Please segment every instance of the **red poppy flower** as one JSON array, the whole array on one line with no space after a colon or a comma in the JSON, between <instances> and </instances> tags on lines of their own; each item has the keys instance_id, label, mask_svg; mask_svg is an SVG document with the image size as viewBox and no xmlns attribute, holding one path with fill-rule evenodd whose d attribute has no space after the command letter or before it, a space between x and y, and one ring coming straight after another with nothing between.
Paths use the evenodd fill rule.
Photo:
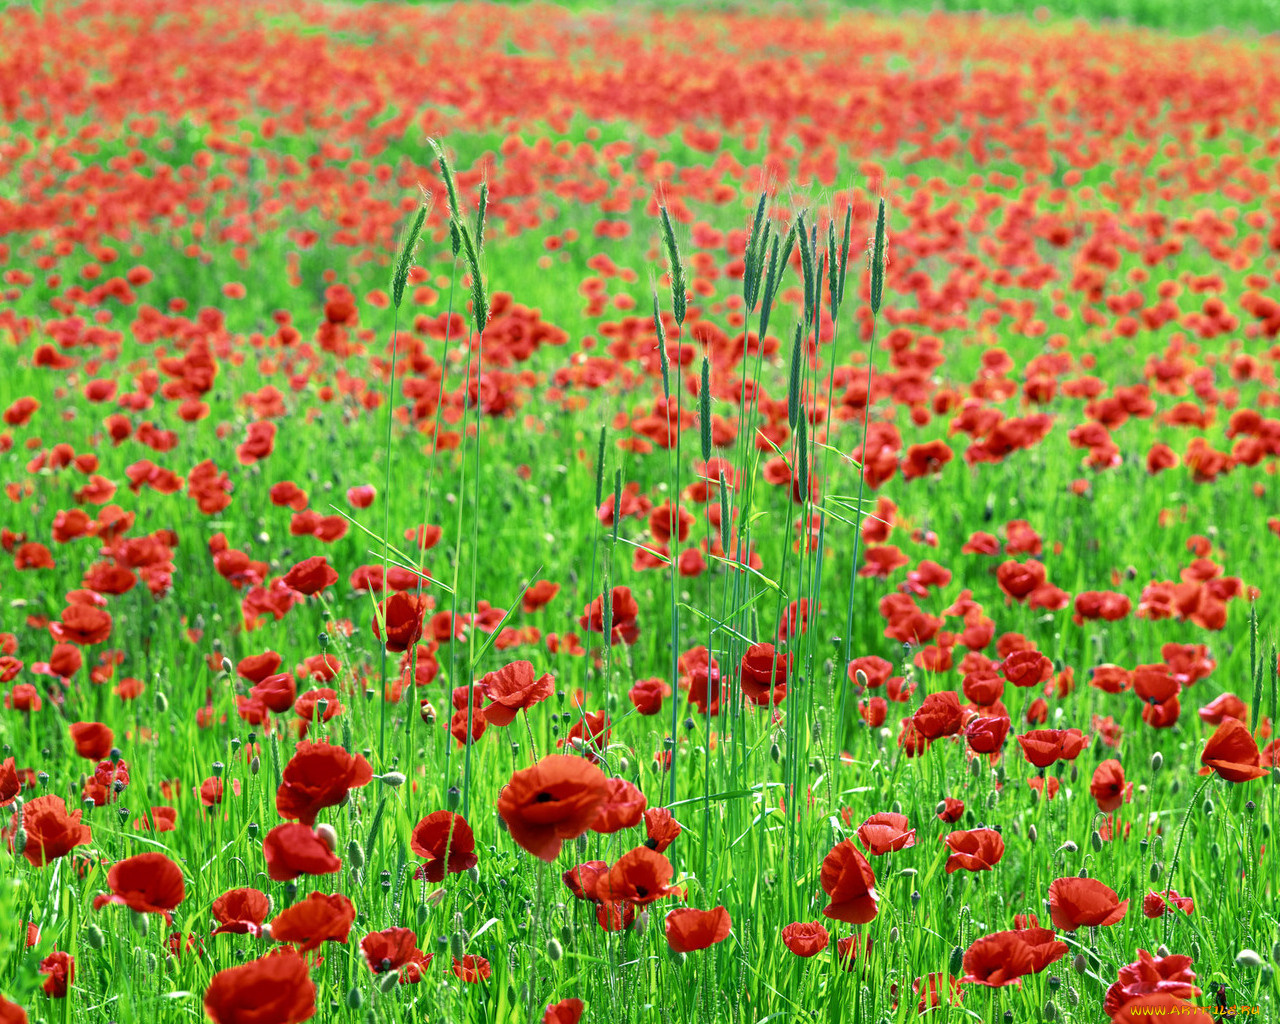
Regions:
<instances>
[{"instance_id":1,"label":"red poppy flower","mask_svg":"<svg viewBox=\"0 0 1280 1024\"><path fill-rule=\"evenodd\" d=\"M670 948L676 952L687 953L707 948L724 940L729 934L732 925L730 915L725 907L719 906L709 911L703 911L691 908L672 910L667 914L665 922L665 934Z\"/></svg>"},{"instance_id":2,"label":"red poppy flower","mask_svg":"<svg viewBox=\"0 0 1280 1024\"><path fill-rule=\"evenodd\" d=\"M589 861L578 865L563 873L562 877L566 885L577 899L595 901L598 881L608 873L609 865L604 861Z\"/></svg>"},{"instance_id":3,"label":"red poppy flower","mask_svg":"<svg viewBox=\"0 0 1280 1024\"><path fill-rule=\"evenodd\" d=\"M554 679L549 673L535 679L533 664L527 661L519 661L507 665L482 677L479 684L490 701L484 708L485 719L493 725L504 726L513 721L520 710L527 709L551 696L554 689Z\"/></svg>"},{"instance_id":4,"label":"red poppy flower","mask_svg":"<svg viewBox=\"0 0 1280 1024\"><path fill-rule=\"evenodd\" d=\"M345 896L312 892L306 899L294 904L277 915L269 925L274 941L293 944L302 953L318 948L325 941L345 943L355 917L355 905Z\"/></svg>"},{"instance_id":5,"label":"red poppy flower","mask_svg":"<svg viewBox=\"0 0 1280 1024\"><path fill-rule=\"evenodd\" d=\"M470 983L478 983L491 977L491 968L488 960L480 956L467 954L460 958L455 958L452 967L453 972L460 980Z\"/></svg>"},{"instance_id":6,"label":"red poppy flower","mask_svg":"<svg viewBox=\"0 0 1280 1024\"><path fill-rule=\"evenodd\" d=\"M1058 940L1052 929L1042 928L1037 926L1017 930L1017 934L1031 951L1033 973L1038 973L1067 954L1070 949L1066 943Z\"/></svg>"},{"instance_id":7,"label":"red poppy flower","mask_svg":"<svg viewBox=\"0 0 1280 1024\"><path fill-rule=\"evenodd\" d=\"M113 731L102 723L92 722L75 722L70 725L70 734L78 755L89 760L100 761L108 756L113 747Z\"/></svg>"},{"instance_id":8,"label":"red poppy flower","mask_svg":"<svg viewBox=\"0 0 1280 1024\"><path fill-rule=\"evenodd\" d=\"M291 948L283 948L242 965L223 970L214 975L205 993L204 1010L215 1024L298 1024L311 1018L316 1013L316 987L310 977L306 960Z\"/></svg>"},{"instance_id":9,"label":"red poppy flower","mask_svg":"<svg viewBox=\"0 0 1280 1024\"><path fill-rule=\"evenodd\" d=\"M51 998L65 998L69 988L75 977L75 957L69 953L62 951L54 951L42 959L39 965L39 971L46 976L42 986L44 992Z\"/></svg>"},{"instance_id":10,"label":"red poppy flower","mask_svg":"<svg viewBox=\"0 0 1280 1024\"><path fill-rule=\"evenodd\" d=\"M950 874L958 870L966 870L975 872L992 870L1003 856L1005 848L1001 834L992 829L981 828L967 831L954 831L942 838L951 851L946 863L946 873Z\"/></svg>"},{"instance_id":11,"label":"red poppy flower","mask_svg":"<svg viewBox=\"0 0 1280 1024\"><path fill-rule=\"evenodd\" d=\"M1065 730L1049 729L1034 730L1017 737L1026 758L1030 763L1039 768L1046 768L1060 759L1073 761L1088 744L1088 739L1078 728Z\"/></svg>"},{"instance_id":12,"label":"red poppy flower","mask_svg":"<svg viewBox=\"0 0 1280 1024\"><path fill-rule=\"evenodd\" d=\"M243 934L260 935L267 916L270 912L270 901L266 894L254 888L239 888L225 891L213 901L211 912L218 925L212 934Z\"/></svg>"},{"instance_id":13,"label":"red poppy flower","mask_svg":"<svg viewBox=\"0 0 1280 1024\"><path fill-rule=\"evenodd\" d=\"M24 1009L17 1004L3 997L0 997L0 1024L28 1024L28 1017Z\"/></svg>"},{"instance_id":14,"label":"red poppy flower","mask_svg":"<svg viewBox=\"0 0 1280 1024\"><path fill-rule=\"evenodd\" d=\"M387 652L400 653L412 647L422 636L424 625L424 616L429 607L429 596L398 591L381 602L372 624L374 636L381 641L385 633L385 644Z\"/></svg>"},{"instance_id":15,"label":"red poppy flower","mask_svg":"<svg viewBox=\"0 0 1280 1024\"><path fill-rule=\"evenodd\" d=\"M750 703L761 706L777 705L785 698L788 678L789 656L775 651L773 643L760 643L749 646L741 658L741 683L744 696Z\"/></svg>"},{"instance_id":16,"label":"red poppy flower","mask_svg":"<svg viewBox=\"0 0 1280 1024\"><path fill-rule=\"evenodd\" d=\"M7 806L13 803L21 792L22 784L15 766L15 760L12 756L0 763L0 807Z\"/></svg>"},{"instance_id":17,"label":"red poppy flower","mask_svg":"<svg viewBox=\"0 0 1280 1024\"><path fill-rule=\"evenodd\" d=\"M308 825L297 823L279 825L269 831L263 841L263 851L270 878L277 881L289 881L303 875L320 875L334 873L341 869L341 863L325 840Z\"/></svg>"},{"instance_id":18,"label":"red poppy flower","mask_svg":"<svg viewBox=\"0 0 1280 1024\"><path fill-rule=\"evenodd\" d=\"M953 691L948 690L927 695L911 719L916 730L921 736L930 741L943 737L957 734L962 729L963 719L958 695Z\"/></svg>"},{"instance_id":19,"label":"red poppy flower","mask_svg":"<svg viewBox=\"0 0 1280 1024\"><path fill-rule=\"evenodd\" d=\"M1192 957L1184 955L1154 957L1144 949L1138 949L1138 961L1121 966L1116 982L1108 989L1104 999L1104 1012L1109 1016L1113 1016L1136 999L1155 994L1189 1000L1202 994L1201 989L1194 984L1196 976L1191 970Z\"/></svg>"},{"instance_id":20,"label":"red poppy flower","mask_svg":"<svg viewBox=\"0 0 1280 1024\"><path fill-rule=\"evenodd\" d=\"M910 828L908 820L904 815L891 812L881 812L868 817L859 827L856 833L858 840L869 854L878 856L908 848L916 844L916 830Z\"/></svg>"},{"instance_id":21,"label":"red poppy flower","mask_svg":"<svg viewBox=\"0 0 1280 1024\"><path fill-rule=\"evenodd\" d=\"M1194 911L1194 900L1190 897L1183 897L1173 890L1169 890L1163 893L1149 891L1143 900L1142 909L1144 916L1154 919L1158 918L1175 909L1180 910L1190 916Z\"/></svg>"},{"instance_id":22,"label":"red poppy flower","mask_svg":"<svg viewBox=\"0 0 1280 1024\"><path fill-rule=\"evenodd\" d=\"M1011 724L1009 718L1002 716L989 717L981 716L970 720L964 731L967 742L974 753L987 755L997 753L1003 746Z\"/></svg>"},{"instance_id":23,"label":"red poppy flower","mask_svg":"<svg viewBox=\"0 0 1280 1024\"><path fill-rule=\"evenodd\" d=\"M645 845L659 853L663 853L682 832L682 826L675 820L670 811L664 808L648 808L643 815L647 837Z\"/></svg>"},{"instance_id":24,"label":"red poppy flower","mask_svg":"<svg viewBox=\"0 0 1280 1024\"><path fill-rule=\"evenodd\" d=\"M556 754L545 757L531 768L515 771L498 799L498 810L516 843L548 863L556 858L564 840L577 837L589 829L608 796L607 778L600 769L582 758Z\"/></svg>"},{"instance_id":25,"label":"red poppy flower","mask_svg":"<svg viewBox=\"0 0 1280 1024\"><path fill-rule=\"evenodd\" d=\"M1204 767L1199 774L1208 774L1212 771L1228 781L1238 783L1260 778L1268 774L1268 769L1261 764L1261 756L1256 743L1245 724L1236 718L1226 718L1206 743L1201 759Z\"/></svg>"},{"instance_id":26,"label":"red poppy flower","mask_svg":"<svg viewBox=\"0 0 1280 1024\"><path fill-rule=\"evenodd\" d=\"M1033 972L1033 962L1030 948L1013 932L1006 931L983 936L973 942L963 955L964 976L962 982L997 987L1018 983L1020 978Z\"/></svg>"},{"instance_id":27,"label":"red poppy flower","mask_svg":"<svg viewBox=\"0 0 1280 1024\"><path fill-rule=\"evenodd\" d=\"M336 745L303 741L298 744L293 756L285 767L276 800L277 812L285 819L296 819L309 826L314 824L317 814L325 808L340 804L346 799L350 789L361 787L372 781L372 768L361 754L352 755Z\"/></svg>"},{"instance_id":28,"label":"red poppy flower","mask_svg":"<svg viewBox=\"0 0 1280 1024\"><path fill-rule=\"evenodd\" d=\"M951 1006L960 1004L963 999L963 990L960 980L942 972L932 972L923 978L916 978L912 983L913 992L920 997L917 1007L918 1014L923 1015L945 1004Z\"/></svg>"},{"instance_id":29,"label":"red poppy flower","mask_svg":"<svg viewBox=\"0 0 1280 1024\"><path fill-rule=\"evenodd\" d=\"M283 582L291 589L308 596L316 595L336 583L339 577L337 573L329 564L325 556L313 556L294 564L283 577Z\"/></svg>"},{"instance_id":30,"label":"red poppy flower","mask_svg":"<svg viewBox=\"0 0 1280 1024\"><path fill-rule=\"evenodd\" d=\"M78 603L72 603L62 612L62 621L50 623L49 631L56 641L86 646L105 642L109 637L112 626L112 618L110 614L96 607Z\"/></svg>"},{"instance_id":31,"label":"red poppy flower","mask_svg":"<svg viewBox=\"0 0 1280 1024\"><path fill-rule=\"evenodd\" d=\"M260 654L248 656L241 659L237 665L237 673L252 684L257 684L277 671L282 661L280 654L271 649Z\"/></svg>"},{"instance_id":32,"label":"red poppy flower","mask_svg":"<svg viewBox=\"0 0 1280 1024\"><path fill-rule=\"evenodd\" d=\"M377 932L368 933L361 941L361 950L373 974L382 974L393 970L400 972L400 984L417 983L421 979L423 970L428 966L434 955L425 953L417 947L417 937L410 928L393 927Z\"/></svg>"},{"instance_id":33,"label":"red poppy flower","mask_svg":"<svg viewBox=\"0 0 1280 1024\"><path fill-rule=\"evenodd\" d=\"M826 928L820 922L797 922L781 928L781 937L783 942L792 953L803 958L813 957L827 947L830 936Z\"/></svg>"},{"instance_id":34,"label":"red poppy flower","mask_svg":"<svg viewBox=\"0 0 1280 1024\"><path fill-rule=\"evenodd\" d=\"M964 813L965 805L962 800L947 797L940 804L936 815L941 821L951 824L957 822Z\"/></svg>"},{"instance_id":35,"label":"red poppy flower","mask_svg":"<svg viewBox=\"0 0 1280 1024\"><path fill-rule=\"evenodd\" d=\"M176 863L163 854L152 852L137 855L118 862L109 870L107 880L113 895L100 894L94 897L93 906L96 911L109 904L124 905L139 913L158 913L169 923L172 919L171 913L185 898L185 885L181 870Z\"/></svg>"},{"instance_id":36,"label":"red poppy flower","mask_svg":"<svg viewBox=\"0 0 1280 1024\"><path fill-rule=\"evenodd\" d=\"M642 906L675 893L669 884L673 874L672 864L665 856L643 845L624 854L596 883L596 898L605 902L627 901L637 906Z\"/></svg>"},{"instance_id":37,"label":"red poppy flower","mask_svg":"<svg viewBox=\"0 0 1280 1024\"><path fill-rule=\"evenodd\" d=\"M77 846L90 843L92 839L90 827L81 823L81 808L69 813L63 798L53 795L42 795L27 802L23 810L23 826L27 839L23 854L33 866L40 867L68 853ZM14 838L16 827L16 814L5 831L10 851L14 849Z\"/></svg>"},{"instance_id":38,"label":"red poppy flower","mask_svg":"<svg viewBox=\"0 0 1280 1024\"><path fill-rule=\"evenodd\" d=\"M1133 783L1126 784L1122 765L1118 760L1108 759L1098 764L1093 774L1090 789L1100 811L1108 813L1115 810L1132 797Z\"/></svg>"},{"instance_id":39,"label":"red poppy flower","mask_svg":"<svg viewBox=\"0 0 1280 1024\"><path fill-rule=\"evenodd\" d=\"M1036 650L1020 650L1012 653L1002 661L1000 670L1006 679L1016 687L1027 688L1046 682L1053 675L1053 664L1051 660Z\"/></svg>"},{"instance_id":40,"label":"red poppy flower","mask_svg":"<svg viewBox=\"0 0 1280 1024\"><path fill-rule=\"evenodd\" d=\"M154 806L149 809L149 814L145 814L134 820L131 826L137 831L148 831L163 832L174 831L176 827L176 809L168 806Z\"/></svg>"},{"instance_id":41,"label":"red poppy flower","mask_svg":"<svg viewBox=\"0 0 1280 1024\"><path fill-rule=\"evenodd\" d=\"M441 882L447 873L460 873L478 864L473 831L462 816L446 810L440 810L428 815L415 826L410 841L410 848L415 855L426 859L426 863L417 869L414 876L433 882Z\"/></svg>"},{"instance_id":42,"label":"red poppy flower","mask_svg":"<svg viewBox=\"0 0 1280 1024\"><path fill-rule=\"evenodd\" d=\"M826 917L854 924L866 924L873 920L878 912L874 873L866 859L851 840L845 840L834 846L822 863L820 878L822 888L831 901L822 911Z\"/></svg>"},{"instance_id":43,"label":"red poppy flower","mask_svg":"<svg viewBox=\"0 0 1280 1024\"><path fill-rule=\"evenodd\" d=\"M1049 901L1052 920L1056 928L1067 931L1073 931L1082 926L1091 927L1113 925L1125 916L1129 903L1128 899L1121 901L1114 891L1098 880L1089 878L1066 877L1053 881L1049 888Z\"/></svg>"},{"instance_id":44,"label":"red poppy flower","mask_svg":"<svg viewBox=\"0 0 1280 1024\"><path fill-rule=\"evenodd\" d=\"M251 698L260 702L273 713L284 714L293 709L297 696L297 685L292 673L278 673L265 676L253 685L250 691Z\"/></svg>"},{"instance_id":45,"label":"red poppy flower","mask_svg":"<svg viewBox=\"0 0 1280 1024\"><path fill-rule=\"evenodd\" d=\"M548 1006L544 1014L542 1024L578 1024L586 1006L581 999L570 998Z\"/></svg>"},{"instance_id":46,"label":"red poppy flower","mask_svg":"<svg viewBox=\"0 0 1280 1024\"><path fill-rule=\"evenodd\" d=\"M1217 726L1226 718L1235 718L1247 723L1248 715L1248 708L1240 698L1230 693L1225 693L1220 695L1205 706L1198 709L1199 718L1207 724Z\"/></svg>"},{"instance_id":47,"label":"red poppy flower","mask_svg":"<svg viewBox=\"0 0 1280 1024\"><path fill-rule=\"evenodd\" d=\"M526 613L533 613L544 607L557 596L561 585L545 580L539 580L527 589L522 600L522 610Z\"/></svg>"},{"instance_id":48,"label":"red poppy flower","mask_svg":"<svg viewBox=\"0 0 1280 1024\"><path fill-rule=\"evenodd\" d=\"M853 935L836 940L836 959L845 971L852 971L857 960L861 957L864 962L864 976L867 959L870 956L874 941L871 936Z\"/></svg>"},{"instance_id":49,"label":"red poppy flower","mask_svg":"<svg viewBox=\"0 0 1280 1024\"><path fill-rule=\"evenodd\" d=\"M612 646L620 642L630 645L635 643L639 638L638 615L638 605L627 586L612 587L611 596L611 629L610 642ZM603 597L596 597L585 609L579 620L580 627L591 632L604 633L603 612Z\"/></svg>"}]
</instances>

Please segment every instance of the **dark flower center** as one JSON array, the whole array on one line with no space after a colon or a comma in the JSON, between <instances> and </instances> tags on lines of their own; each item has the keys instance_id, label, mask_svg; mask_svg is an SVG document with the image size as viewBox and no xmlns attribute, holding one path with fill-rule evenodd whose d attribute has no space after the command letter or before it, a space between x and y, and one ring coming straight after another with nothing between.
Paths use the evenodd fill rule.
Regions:
<instances>
[{"instance_id":1,"label":"dark flower center","mask_svg":"<svg viewBox=\"0 0 1280 1024\"><path fill-rule=\"evenodd\" d=\"M637 886L635 891L637 895L643 898L648 896L648 888L644 886Z\"/></svg>"},{"instance_id":2,"label":"dark flower center","mask_svg":"<svg viewBox=\"0 0 1280 1024\"><path fill-rule=\"evenodd\" d=\"M539 803L553 802L554 798L549 792L544 791L537 794L535 801Z\"/></svg>"}]
</instances>

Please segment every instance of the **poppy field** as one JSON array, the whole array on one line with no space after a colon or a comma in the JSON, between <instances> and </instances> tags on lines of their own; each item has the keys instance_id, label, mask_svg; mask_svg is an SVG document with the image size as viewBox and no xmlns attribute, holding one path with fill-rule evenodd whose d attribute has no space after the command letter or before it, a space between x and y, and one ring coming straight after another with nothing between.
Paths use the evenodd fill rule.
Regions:
<instances>
[{"instance_id":1,"label":"poppy field","mask_svg":"<svg viewBox=\"0 0 1280 1024\"><path fill-rule=\"evenodd\" d=\"M0 13L0 483L0 914L0 1024L24 1022L707 1022L996 1022L1269 1019L1278 1003L1276 598L1280 593L1280 42L1241 32L1186 36L1075 20L786 8L573 10L541 5L72 0Z\"/></svg>"}]
</instances>

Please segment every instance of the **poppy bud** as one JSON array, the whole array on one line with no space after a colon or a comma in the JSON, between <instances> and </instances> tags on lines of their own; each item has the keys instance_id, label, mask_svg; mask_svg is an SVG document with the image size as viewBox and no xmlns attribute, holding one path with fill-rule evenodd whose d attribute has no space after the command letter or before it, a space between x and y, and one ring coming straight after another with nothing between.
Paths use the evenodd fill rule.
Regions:
<instances>
[{"instance_id":1,"label":"poppy bud","mask_svg":"<svg viewBox=\"0 0 1280 1024\"><path fill-rule=\"evenodd\" d=\"M1159 772L1163 765L1163 754L1159 751L1157 751L1152 754L1150 761L1150 767L1153 774Z\"/></svg>"},{"instance_id":2,"label":"poppy bud","mask_svg":"<svg viewBox=\"0 0 1280 1024\"><path fill-rule=\"evenodd\" d=\"M771 744L769 754L772 760L776 763L780 763L781 757L781 751L780 746L776 743Z\"/></svg>"},{"instance_id":3,"label":"poppy bud","mask_svg":"<svg viewBox=\"0 0 1280 1024\"><path fill-rule=\"evenodd\" d=\"M91 923L85 928L85 939L90 948L97 950L104 948L105 944L105 937L100 928L96 925Z\"/></svg>"},{"instance_id":4,"label":"poppy bud","mask_svg":"<svg viewBox=\"0 0 1280 1024\"><path fill-rule=\"evenodd\" d=\"M1246 948L1238 952L1235 958L1236 965L1245 968L1261 968L1264 963L1263 959L1258 953L1251 949Z\"/></svg>"},{"instance_id":5,"label":"poppy bud","mask_svg":"<svg viewBox=\"0 0 1280 1024\"><path fill-rule=\"evenodd\" d=\"M1249 815L1253 815L1256 810L1256 804L1251 800L1245 804L1245 810Z\"/></svg>"},{"instance_id":6,"label":"poppy bud","mask_svg":"<svg viewBox=\"0 0 1280 1024\"><path fill-rule=\"evenodd\" d=\"M1027 836L1028 840L1033 844L1037 842L1038 836L1038 832L1034 824L1028 825Z\"/></svg>"},{"instance_id":7,"label":"poppy bud","mask_svg":"<svg viewBox=\"0 0 1280 1024\"><path fill-rule=\"evenodd\" d=\"M317 720L322 721L324 720L329 704L327 698L320 698L315 703L315 709Z\"/></svg>"},{"instance_id":8,"label":"poppy bud","mask_svg":"<svg viewBox=\"0 0 1280 1024\"><path fill-rule=\"evenodd\" d=\"M1211 858L1215 862L1220 862L1222 857L1222 853L1220 845L1216 841L1211 844L1210 851Z\"/></svg>"},{"instance_id":9,"label":"poppy bud","mask_svg":"<svg viewBox=\"0 0 1280 1024\"><path fill-rule=\"evenodd\" d=\"M352 987L348 992L346 998L346 1005L348 1009L355 1010L359 1010L363 1003L363 997L359 987ZM398 974L389 971L390 976L398 980Z\"/></svg>"},{"instance_id":10,"label":"poppy bud","mask_svg":"<svg viewBox=\"0 0 1280 1024\"><path fill-rule=\"evenodd\" d=\"M866 689L869 685L869 678L866 673L862 668L858 668L855 672L855 679L860 688Z\"/></svg>"},{"instance_id":11,"label":"poppy bud","mask_svg":"<svg viewBox=\"0 0 1280 1024\"><path fill-rule=\"evenodd\" d=\"M28 839L28 834L24 828L18 828L13 838L13 848L16 855L22 855L25 850Z\"/></svg>"},{"instance_id":12,"label":"poppy bud","mask_svg":"<svg viewBox=\"0 0 1280 1024\"><path fill-rule=\"evenodd\" d=\"M1065 852L1069 854L1074 854L1078 852L1078 846L1073 840L1067 840L1055 852L1060 853Z\"/></svg>"},{"instance_id":13,"label":"poppy bud","mask_svg":"<svg viewBox=\"0 0 1280 1024\"><path fill-rule=\"evenodd\" d=\"M212 765L212 773L215 778L219 778L222 776L225 766L222 762L215 761Z\"/></svg>"},{"instance_id":14,"label":"poppy bud","mask_svg":"<svg viewBox=\"0 0 1280 1024\"><path fill-rule=\"evenodd\" d=\"M987 795L985 802L986 809L991 810L995 808L998 802L999 796L998 792L996 790L992 790Z\"/></svg>"},{"instance_id":15,"label":"poppy bud","mask_svg":"<svg viewBox=\"0 0 1280 1024\"><path fill-rule=\"evenodd\" d=\"M1083 878L1089 878L1088 871L1087 867L1082 867L1078 873L1076 877Z\"/></svg>"},{"instance_id":16,"label":"poppy bud","mask_svg":"<svg viewBox=\"0 0 1280 1024\"><path fill-rule=\"evenodd\" d=\"M1052 1021L1056 1019L1057 1015L1057 1011L1053 1002L1047 1000L1044 1005L1042 1011L1042 1019L1048 1021Z\"/></svg>"},{"instance_id":17,"label":"poppy bud","mask_svg":"<svg viewBox=\"0 0 1280 1024\"><path fill-rule=\"evenodd\" d=\"M1073 960L1073 967L1077 974L1085 974L1087 967L1087 965L1083 954L1077 953Z\"/></svg>"},{"instance_id":18,"label":"poppy bud","mask_svg":"<svg viewBox=\"0 0 1280 1024\"><path fill-rule=\"evenodd\" d=\"M921 893L917 890L913 890L910 897L913 907L918 906L919 903L922 897Z\"/></svg>"},{"instance_id":19,"label":"poppy bud","mask_svg":"<svg viewBox=\"0 0 1280 1024\"><path fill-rule=\"evenodd\" d=\"M452 810L459 805L461 796L459 789L455 786L451 786L446 793L446 801L447 808Z\"/></svg>"},{"instance_id":20,"label":"poppy bud","mask_svg":"<svg viewBox=\"0 0 1280 1024\"><path fill-rule=\"evenodd\" d=\"M255 776L259 773L261 765L259 756L254 755L250 761L249 766L249 770L251 775Z\"/></svg>"},{"instance_id":21,"label":"poppy bud","mask_svg":"<svg viewBox=\"0 0 1280 1024\"><path fill-rule=\"evenodd\" d=\"M398 788L404 784L406 780L406 776L402 773L398 772L389 772L379 776L380 781L385 785L394 789Z\"/></svg>"},{"instance_id":22,"label":"poppy bud","mask_svg":"<svg viewBox=\"0 0 1280 1024\"><path fill-rule=\"evenodd\" d=\"M969 763L970 774L975 777L979 776L982 770L982 763L981 759L974 757Z\"/></svg>"},{"instance_id":23,"label":"poppy bud","mask_svg":"<svg viewBox=\"0 0 1280 1024\"><path fill-rule=\"evenodd\" d=\"M896 944L899 941L900 935L899 929L895 926L890 929L889 938L890 943Z\"/></svg>"},{"instance_id":24,"label":"poppy bud","mask_svg":"<svg viewBox=\"0 0 1280 1024\"><path fill-rule=\"evenodd\" d=\"M460 960L465 955L466 941L466 936L464 931L455 931L450 937L450 951L455 958Z\"/></svg>"},{"instance_id":25,"label":"poppy bud","mask_svg":"<svg viewBox=\"0 0 1280 1024\"><path fill-rule=\"evenodd\" d=\"M249 822L246 826L247 833L250 839L255 839L259 830L259 826L257 822Z\"/></svg>"},{"instance_id":26,"label":"poppy bud","mask_svg":"<svg viewBox=\"0 0 1280 1024\"><path fill-rule=\"evenodd\" d=\"M225 657L222 658L221 665L222 671L228 675L232 674L233 666L229 658Z\"/></svg>"},{"instance_id":27,"label":"poppy bud","mask_svg":"<svg viewBox=\"0 0 1280 1024\"><path fill-rule=\"evenodd\" d=\"M550 961L557 962L562 959L564 951L560 942L556 938L551 938L547 944L546 951Z\"/></svg>"},{"instance_id":28,"label":"poppy bud","mask_svg":"<svg viewBox=\"0 0 1280 1024\"><path fill-rule=\"evenodd\" d=\"M140 936L145 938L148 933L149 925L147 915L136 911L131 914L133 926Z\"/></svg>"},{"instance_id":29,"label":"poppy bud","mask_svg":"<svg viewBox=\"0 0 1280 1024\"><path fill-rule=\"evenodd\" d=\"M477 866L474 865L466 870L467 876L470 881L477 884L480 880L480 872Z\"/></svg>"},{"instance_id":30,"label":"poppy bud","mask_svg":"<svg viewBox=\"0 0 1280 1024\"><path fill-rule=\"evenodd\" d=\"M1176 795L1180 792L1182 787L1179 778L1175 775L1170 785L1169 791L1171 795Z\"/></svg>"},{"instance_id":31,"label":"poppy bud","mask_svg":"<svg viewBox=\"0 0 1280 1024\"><path fill-rule=\"evenodd\" d=\"M1150 879L1153 883L1158 881L1162 873L1162 864L1158 861L1153 861L1150 870Z\"/></svg>"},{"instance_id":32,"label":"poppy bud","mask_svg":"<svg viewBox=\"0 0 1280 1024\"><path fill-rule=\"evenodd\" d=\"M1055 975L1048 978L1048 985L1051 991L1055 991L1059 989L1061 985L1061 978Z\"/></svg>"},{"instance_id":33,"label":"poppy bud","mask_svg":"<svg viewBox=\"0 0 1280 1024\"><path fill-rule=\"evenodd\" d=\"M624 776L628 775L630 772L630 764L627 758L624 757L619 759L618 765L619 771L619 775Z\"/></svg>"},{"instance_id":34,"label":"poppy bud","mask_svg":"<svg viewBox=\"0 0 1280 1024\"><path fill-rule=\"evenodd\" d=\"M335 852L337 847L337 834L335 829L331 825L324 823L315 826L314 831L316 835L326 846L330 852Z\"/></svg>"},{"instance_id":35,"label":"poppy bud","mask_svg":"<svg viewBox=\"0 0 1280 1024\"><path fill-rule=\"evenodd\" d=\"M387 971L378 980L377 984L380 991L385 994L391 992L399 982L399 971Z\"/></svg>"},{"instance_id":36,"label":"poppy bud","mask_svg":"<svg viewBox=\"0 0 1280 1024\"><path fill-rule=\"evenodd\" d=\"M284 891L286 903L292 903L296 898L298 886L297 886L296 882L291 881L286 883Z\"/></svg>"},{"instance_id":37,"label":"poppy bud","mask_svg":"<svg viewBox=\"0 0 1280 1024\"><path fill-rule=\"evenodd\" d=\"M1206 798L1203 805L1203 813L1207 816L1212 816L1216 810L1214 802L1211 798Z\"/></svg>"},{"instance_id":38,"label":"poppy bud","mask_svg":"<svg viewBox=\"0 0 1280 1024\"><path fill-rule=\"evenodd\" d=\"M1272 960L1276 965L1280 966L1280 942L1278 942L1273 946L1272 953Z\"/></svg>"},{"instance_id":39,"label":"poppy bud","mask_svg":"<svg viewBox=\"0 0 1280 1024\"><path fill-rule=\"evenodd\" d=\"M949 969L951 974L958 976L962 974L964 950L961 947L957 946L951 950L949 962Z\"/></svg>"},{"instance_id":40,"label":"poppy bud","mask_svg":"<svg viewBox=\"0 0 1280 1024\"><path fill-rule=\"evenodd\" d=\"M1167 946L1162 943L1157 949L1157 956L1161 957L1165 957L1169 956L1171 952Z\"/></svg>"},{"instance_id":41,"label":"poppy bud","mask_svg":"<svg viewBox=\"0 0 1280 1024\"><path fill-rule=\"evenodd\" d=\"M167 713L169 707L169 703L167 698L163 692L157 692L155 696L155 707L156 711L162 714Z\"/></svg>"},{"instance_id":42,"label":"poppy bud","mask_svg":"<svg viewBox=\"0 0 1280 1024\"><path fill-rule=\"evenodd\" d=\"M1091 846L1095 852L1100 852L1103 847L1103 841L1100 832L1095 829L1091 835Z\"/></svg>"}]
</instances>

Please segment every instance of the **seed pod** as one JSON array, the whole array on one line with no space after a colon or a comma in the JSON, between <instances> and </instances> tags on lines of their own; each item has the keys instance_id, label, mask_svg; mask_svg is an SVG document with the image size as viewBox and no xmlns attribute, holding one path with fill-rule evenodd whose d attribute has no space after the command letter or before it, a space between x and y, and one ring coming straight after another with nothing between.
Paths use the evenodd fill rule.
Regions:
<instances>
[{"instance_id":1,"label":"seed pod","mask_svg":"<svg viewBox=\"0 0 1280 1024\"><path fill-rule=\"evenodd\" d=\"M332 825L325 823L315 826L314 830L316 835L327 847L331 853L336 852L338 839L336 831Z\"/></svg>"}]
</instances>

